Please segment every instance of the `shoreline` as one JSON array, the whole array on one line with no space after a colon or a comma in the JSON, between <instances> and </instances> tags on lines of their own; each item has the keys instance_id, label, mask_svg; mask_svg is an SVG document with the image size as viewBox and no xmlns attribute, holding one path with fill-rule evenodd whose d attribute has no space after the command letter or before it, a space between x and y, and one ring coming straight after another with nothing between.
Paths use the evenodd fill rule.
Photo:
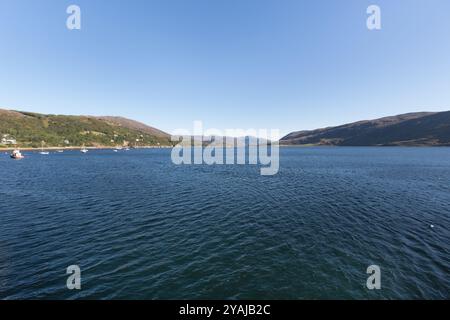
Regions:
<instances>
[{"instance_id":1,"label":"shoreline","mask_svg":"<svg viewBox=\"0 0 450 320\"><path fill-rule=\"evenodd\" d=\"M347 146L325 145L279 145L280 148L394 148L398 147L403 148L441 148L450 147L450 145L400 145L378 146ZM40 151L42 150L47 151L68 150L66 151L76 150L80 150L84 148L90 150L114 150L118 147L105 146L91 147L86 147L73 146L69 147L48 147L44 148L22 147L6 147L0 147L0 152L6 152L15 150L28 151ZM134 147L129 149L170 149L175 146L141 146L139 147ZM224 148L236 148L236 146L227 146ZM122 147L123 150L128 147Z\"/></svg>"},{"instance_id":2,"label":"shoreline","mask_svg":"<svg viewBox=\"0 0 450 320\"><path fill-rule=\"evenodd\" d=\"M279 147L306 148L313 148L311 147L318 148L316 147L323 148L437 148L450 147L450 145L370 145L362 146L364 145L358 146L354 146L348 145L350 146L334 145L280 145Z\"/></svg>"},{"instance_id":3,"label":"shoreline","mask_svg":"<svg viewBox=\"0 0 450 320\"><path fill-rule=\"evenodd\" d=\"M24 147L4 148L0 147L0 152L3 151L11 151L15 150L28 151L35 151L48 150L52 151L61 150L68 150L66 151L75 150L80 150L84 148L90 150L113 150L118 148L116 147L103 146L95 147L80 147L76 146L78 147L50 147L42 148ZM130 148L131 149L163 149L172 148L172 146L140 146L142 147L138 147ZM124 149L128 147L122 147Z\"/></svg>"}]
</instances>

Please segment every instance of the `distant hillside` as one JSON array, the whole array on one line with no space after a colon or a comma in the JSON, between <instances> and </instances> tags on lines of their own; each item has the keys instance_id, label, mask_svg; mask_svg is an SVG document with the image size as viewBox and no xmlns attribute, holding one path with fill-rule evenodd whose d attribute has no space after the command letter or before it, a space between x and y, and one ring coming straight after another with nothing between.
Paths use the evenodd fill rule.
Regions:
<instances>
[{"instance_id":1,"label":"distant hillside","mask_svg":"<svg viewBox=\"0 0 450 320\"><path fill-rule=\"evenodd\" d=\"M283 145L320 145L343 146L450 146L450 111L433 113L429 112L413 113L405 114L373 120L361 121L340 126L308 131L301 131L290 133L279 141Z\"/></svg>"},{"instance_id":2,"label":"distant hillside","mask_svg":"<svg viewBox=\"0 0 450 320\"><path fill-rule=\"evenodd\" d=\"M121 117L104 116L102 117L97 117L97 119L102 120L103 120L114 126L122 126L122 127L143 132L147 133L147 134L159 137L167 138L170 137L168 134L162 131L139 122L125 118Z\"/></svg>"},{"instance_id":3,"label":"distant hillside","mask_svg":"<svg viewBox=\"0 0 450 320\"><path fill-rule=\"evenodd\" d=\"M45 141L45 145L49 147L54 146L62 147L65 146L116 146L120 145L145 146L161 144L162 145L171 145L170 136L166 133L138 122L124 118L118 117L71 116L69 115L48 115L28 112L14 111L0 109L0 140L4 137L17 140L17 144L22 147L41 147L41 141Z\"/></svg>"}]
</instances>

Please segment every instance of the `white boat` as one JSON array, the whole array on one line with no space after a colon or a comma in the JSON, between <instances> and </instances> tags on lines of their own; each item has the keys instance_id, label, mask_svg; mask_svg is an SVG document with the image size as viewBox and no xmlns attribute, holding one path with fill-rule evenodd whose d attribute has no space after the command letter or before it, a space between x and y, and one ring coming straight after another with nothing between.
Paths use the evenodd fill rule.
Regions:
<instances>
[{"instance_id":1,"label":"white boat","mask_svg":"<svg viewBox=\"0 0 450 320\"><path fill-rule=\"evenodd\" d=\"M49 152L45 151L44 150L44 142L42 142L41 147L41 152L38 152L42 155L49 155Z\"/></svg>"},{"instance_id":2,"label":"white boat","mask_svg":"<svg viewBox=\"0 0 450 320\"><path fill-rule=\"evenodd\" d=\"M84 144L82 148L80 151L80 152L85 153L87 153L89 150L85 148Z\"/></svg>"},{"instance_id":3,"label":"white boat","mask_svg":"<svg viewBox=\"0 0 450 320\"><path fill-rule=\"evenodd\" d=\"M11 158L14 159L22 159L25 157L21 154L20 150L14 150L10 155Z\"/></svg>"},{"instance_id":4,"label":"white boat","mask_svg":"<svg viewBox=\"0 0 450 320\"><path fill-rule=\"evenodd\" d=\"M57 150L57 153L63 153L65 151L61 150Z\"/></svg>"}]
</instances>

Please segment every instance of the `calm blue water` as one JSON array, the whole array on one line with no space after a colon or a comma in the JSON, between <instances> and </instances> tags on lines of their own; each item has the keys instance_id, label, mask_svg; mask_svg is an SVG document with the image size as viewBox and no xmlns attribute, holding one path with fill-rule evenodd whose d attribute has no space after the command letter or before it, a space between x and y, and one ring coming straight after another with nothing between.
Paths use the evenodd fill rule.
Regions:
<instances>
[{"instance_id":1,"label":"calm blue water","mask_svg":"<svg viewBox=\"0 0 450 320\"><path fill-rule=\"evenodd\" d=\"M234 299L281 299L328 298L347 299L450 298L450 148L283 148L281 152L281 167L278 176L260 177L258 166L174 166L170 160L170 150L92 151L85 155L75 151L45 156L28 152L25 160L13 161L3 153L0 158L0 298L7 299L75 299L201 299L229 298ZM82 290L74 292L66 288L66 267L78 264L82 271ZM366 268L372 264L380 265L382 289L377 291L366 290Z\"/></svg>"}]
</instances>

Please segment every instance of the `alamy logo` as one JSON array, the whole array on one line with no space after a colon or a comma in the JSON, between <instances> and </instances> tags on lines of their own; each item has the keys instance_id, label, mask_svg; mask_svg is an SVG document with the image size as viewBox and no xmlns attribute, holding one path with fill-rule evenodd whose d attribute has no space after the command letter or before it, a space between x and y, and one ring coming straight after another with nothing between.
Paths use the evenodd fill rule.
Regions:
<instances>
[{"instance_id":1,"label":"alamy logo","mask_svg":"<svg viewBox=\"0 0 450 320\"><path fill-rule=\"evenodd\" d=\"M200 165L204 164L209 165L231 165L235 164L242 165L262 165L260 171L261 175L274 175L278 173L279 169L279 130L271 129L273 130L262 129L258 130L252 129L247 130L239 129L228 129L223 132L217 129L213 129L203 130L203 126L201 121L194 121L194 132L192 133L184 129L178 129L172 136L172 141L178 143L172 150L171 159L174 164Z\"/></svg>"},{"instance_id":2,"label":"alamy logo","mask_svg":"<svg viewBox=\"0 0 450 320\"><path fill-rule=\"evenodd\" d=\"M67 19L66 21L66 25L69 30L80 30L81 28L81 10L79 6L75 5L71 5L67 8L66 13L70 15Z\"/></svg>"},{"instance_id":3,"label":"alamy logo","mask_svg":"<svg viewBox=\"0 0 450 320\"><path fill-rule=\"evenodd\" d=\"M69 290L75 290L73 289L80 290L81 288L81 270L79 266L77 265L72 265L67 268L66 273L70 275L67 280L66 285Z\"/></svg>"},{"instance_id":4,"label":"alamy logo","mask_svg":"<svg viewBox=\"0 0 450 320\"><path fill-rule=\"evenodd\" d=\"M377 290L381 289L381 270L379 266L375 265L370 265L367 269L366 273L370 275L367 280L366 285L369 290L372 290L377 289Z\"/></svg>"},{"instance_id":5,"label":"alamy logo","mask_svg":"<svg viewBox=\"0 0 450 320\"><path fill-rule=\"evenodd\" d=\"M379 6L375 5L372 5L367 8L367 13L369 16L366 23L369 30L381 30L381 10Z\"/></svg>"}]
</instances>

